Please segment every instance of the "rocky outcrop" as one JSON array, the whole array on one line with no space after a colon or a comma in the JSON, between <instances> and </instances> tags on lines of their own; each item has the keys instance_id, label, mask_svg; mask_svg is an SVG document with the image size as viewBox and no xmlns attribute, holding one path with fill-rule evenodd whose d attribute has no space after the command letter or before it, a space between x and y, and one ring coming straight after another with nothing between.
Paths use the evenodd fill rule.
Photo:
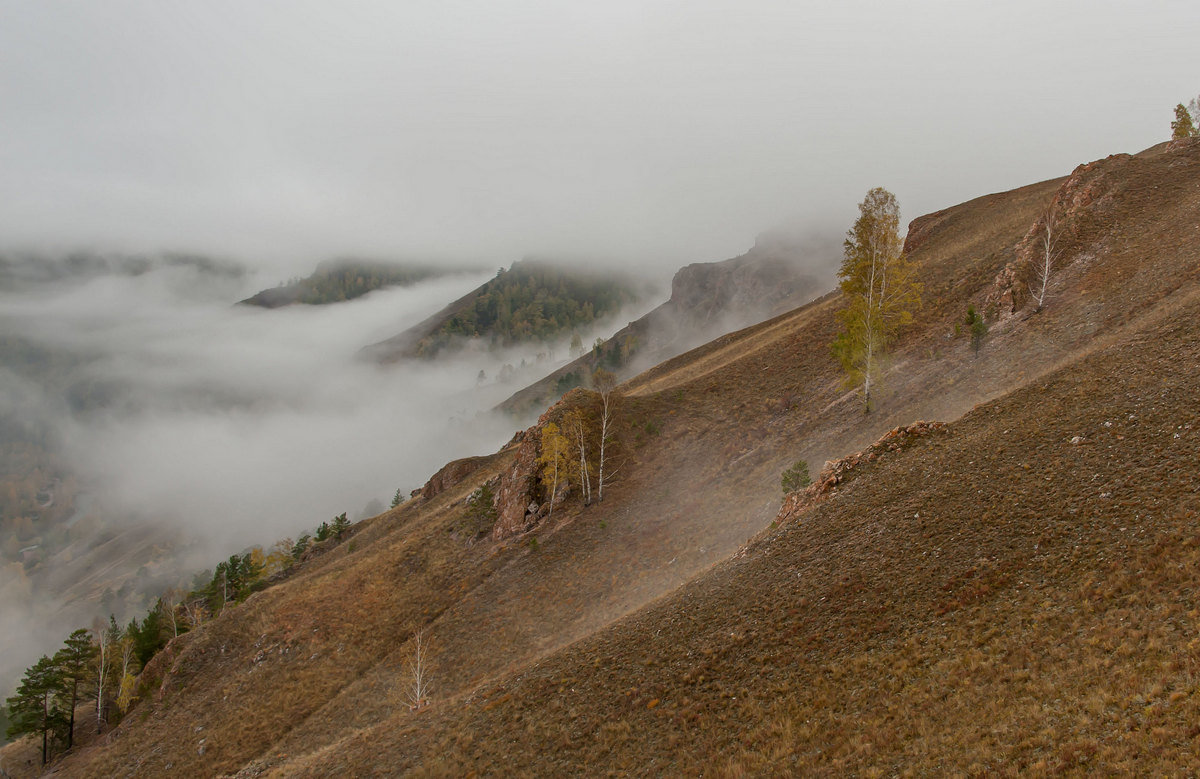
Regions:
<instances>
[{"instance_id":1,"label":"rocky outcrop","mask_svg":"<svg viewBox=\"0 0 1200 779\"><path fill-rule=\"evenodd\" d=\"M918 421L906 426L893 428L864 450L836 460L826 462L817 479L808 487L787 495L776 517L776 522L780 525L794 521L814 505L824 500L850 477L857 467L862 464L872 462L887 453L901 450L913 444L918 439L942 432L946 426L944 422L930 421Z\"/></svg>"},{"instance_id":2,"label":"rocky outcrop","mask_svg":"<svg viewBox=\"0 0 1200 779\"><path fill-rule=\"evenodd\" d=\"M492 539L498 541L529 531L549 515L550 501L544 497L538 469L542 428L551 421L559 418L566 409L588 403L589 392L575 388L540 416L536 424L516 436L510 444L518 447L514 463L500 475L494 488L497 519L492 532ZM568 491L565 486L552 498L556 507L564 500Z\"/></svg>"},{"instance_id":3,"label":"rocky outcrop","mask_svg":"<svg viewBox=\"0 0 1200 779\"><path fill-rule=\"evenodd\" d=\"M1044 256L1047 222L1051 221L1053 266L1055 274L1088 254L1087 235L1108 235L1110 226L1108 215L1115 207L1123 179L1121 172L1134 158L1127 154L1119 154L1078 166L1060 188L1045 211L1033 222L1025 235L1015 248L1015 257L997 275L984 301L984 308L1002 320L1018 312L1030 302L1033 274Z\"/></svg>"},{"instance_id":4,"label":"rocky outcrop","mask_svg":"<svg viewBox=\"0 0 1200 779\"><path fill-rule=\"evenodd\" d=\"M429 499L460 483L472 474L482 465L488 461L489 457L475 456L452 461L444 466L431 477L419 492L422 498Z\"/></svg>"},{"instance_id":5,"label":"rocky outcrop","mask_svg":"<svg viewBox=\"0 0 1200 779\"><path fill-rule=\"evenodd\" d=\"M945 209L924 215L913 220L908 224L903 250L904 254L909 254L924 244L951 215L955 209Z\"/></svg>"},{"instance_id":6,"label":"rocky outcrop","mask_svg":"<svg viewBox=\"0 0 1200 779\"><path fill-rule=\"evenodd\" d=\"M539 423L522 433L514 464L501 474L494 490L496 502L497 519L492 531L492 538L498 541L526 531L535 523L539 506L534 497L537 481L538 429L545 422L539 418Z\"/></svg>"}]
</instances>

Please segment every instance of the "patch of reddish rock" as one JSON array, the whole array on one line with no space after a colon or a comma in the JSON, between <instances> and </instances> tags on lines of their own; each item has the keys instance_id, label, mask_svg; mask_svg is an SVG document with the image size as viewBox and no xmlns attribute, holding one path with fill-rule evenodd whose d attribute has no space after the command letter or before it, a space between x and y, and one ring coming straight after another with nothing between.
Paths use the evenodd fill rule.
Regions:
<instances>
[{"instance_id":1,"label":"patch of reddish rock","mask_svg":"<svg viewBox=\"0 0 1200 779\"><path fill-rule=\"evenodd\" d=\"M814 505L826 499L861 464L872 462L888 452L900 451L918 439L942 432L946 426L944 422L930 421L918 421L906 426L893 428L864 450L836 460L826 462L817 479L808 487L787 495L775 520L780 525L794 521Z\"/></svg>"}]
</instances>

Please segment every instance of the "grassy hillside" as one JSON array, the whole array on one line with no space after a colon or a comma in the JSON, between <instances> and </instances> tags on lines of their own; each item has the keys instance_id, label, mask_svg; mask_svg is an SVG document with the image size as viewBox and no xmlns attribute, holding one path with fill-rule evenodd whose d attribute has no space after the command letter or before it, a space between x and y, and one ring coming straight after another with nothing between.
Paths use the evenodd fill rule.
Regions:
<instances>
[{"instance_id":1,"label":"grassy hillside","mask_svg":"<svg viewBox=\"0 0 1200 779\"><path fill-rule=\"evenodd\" d=\"M457 531L474 487L521 466L520 441L460 474L450 487L363 523L348 543L169 646L140 705L112 736L61 761L62 775L208 775L517 774L892 774L1186 770L1194 755L1196 603L1190 573L1197 556L1197 316L1200 304L1200 144L1081 166L1071 177L985 197L913 221L908 240L926 290L926 305L897 347L875 412L867 416L842 383L829 349L840 299L834 294L668 361L623 385L615 438L617 478L602 503L583 508L571 499L523 536L473 541ZM780 515L779 472L801 457L813 465L860 450L891 428L918 419L954 420L942 431L859 464L813 509ZM1044 311L1011 307L1013 266L1041 214L1052 205L1062 213L1064 261ZM433 702L412 712L400 695L411 636L423 627L435 637ZM979 353L957 329L969 303L986 313L992 328Z\"/></svg>"},{"instance_id":2,"label":"grassy hillside","mask_svg":"<svg viewBox=\"0 0 1200 779\"><path fill-rule=\"evenodd\" d=\"M982 774L1097 770L1157 774L1197 768L1196 645L1200 640L1193 572L1200 559L1200 475L1181 464L1200 462L1200 422L1195 413L1200 296L1194 289L1155 311L1136 333L997 401L980 406L940 433L865 465L830 499L761 537L742 553L660 602L492 686L416 718L397 718L363 734L311 769L394 770L426 764L451 774L485 766L493 773L769 774Z\"/></svg>"}]
</instances>

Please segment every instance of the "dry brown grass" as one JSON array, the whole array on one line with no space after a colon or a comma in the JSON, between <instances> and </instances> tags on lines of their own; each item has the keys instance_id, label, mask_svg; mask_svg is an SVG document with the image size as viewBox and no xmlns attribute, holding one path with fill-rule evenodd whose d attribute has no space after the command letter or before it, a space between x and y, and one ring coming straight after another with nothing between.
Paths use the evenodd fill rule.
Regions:
<instances>
[{"instance_id":1,"label":"dry brown grass","mask_svg":"<svg viewBox=\"0 0 1200 779\"><path fill-rule=\"evenodd\" d=\"M714 774L1087 772L1101 763L1166 769L1187 739L1196 605L1185 585L1193 563L1197 452L1195 435L1169 426L1196 423L1195 339L1200 149L1138 159L1120 176L1116 209L1086 235L1089 260L1072 266L1047 312L995 328L979 358L952 333L969 300L979 300L1058 185L1055 181L976 200L926 219L927 234L916 250L928 303L902 344L877 413L864 417L841 387L830 352L835 296L672 360L633 384L620 412L620 475L601 506L555 512L555 524L538 530L536 552L521 538L500 547L468 546L449 532L464 495L507 463L504 452L464 483L431 501L385 514L310 569L223 616L181 647L160 699L136 713L108 746L66 760L65 774L159 773L312 775L416 772L422 775ZM920 418L954 418L980 404L950 431L872 464L797 525L766 534L743 558L725 559L770 523L779 505L779 472L802 456L811 466L861 448L890 427ZM408 636L430 623L439 642L439 693L432 706L414 714L389 701Z\"/></svg>"}]
</instances>

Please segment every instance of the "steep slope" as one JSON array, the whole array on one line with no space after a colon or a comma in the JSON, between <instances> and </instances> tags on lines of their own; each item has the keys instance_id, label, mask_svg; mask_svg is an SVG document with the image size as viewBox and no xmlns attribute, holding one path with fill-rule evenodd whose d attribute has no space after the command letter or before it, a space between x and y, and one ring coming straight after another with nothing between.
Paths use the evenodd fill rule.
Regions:
<instances>
[{"instance_id":1,"label":"steep slope","mask_svg":"<svg viewBox=\"0 0 1200 779\"><path fill-rule=\"evenodd\" d=\"M619 477L600 505L557 508L552 521L535 518L536 549L518 539L470 545L453 533L463 498L480 482L522 468L520 440L443 491L366 523L352 543L171 646L159 667L163 682L103 746L67 758L64 773L226 773L385 772L444 759L443 769L523 766L539 772L692 769L735 747L751 767L769 768L776 759L837 770L833 758L864 759L873 731L844 727L835 757L779 744L809 744L822 717L868 723L870 697L845 672L859 669L885 690L888 651L971 608L999 607L1019 626L1040 613L1025 596L972 563L986 587L977 606L954 565L979 551L1018 566L1032 565L1027 533L1055 534L1072 516L1055 474L1081 452L1097 484L1122 479L1130 457L1068 441L1092 435L1091 415L1123 408L1114 376L1129 377L1128 398L1169 416L1194 408L1194 351L1188 351L1200 254L1200 145L1136 157L1121 156L1078 169L1072 177L978 199L913 222L909 243L926 287L927 306L898 348L877 413L862 415L828 353L838 301L833 295L680 356L628 382L618 417ZM779 537L607 630L603 627L693 579L771 523L779 508L779 472L800 456L814 464L864 447L889 428L920 418L948 419L1022 387L935 437L872 464ZM1045 311L999 315L979 356L954 331L968 304L998 299L1022 244L1052 201L1075 231ZM424 624L436 635L438 689L433 706L414 714L395 701L407 639ZM1152 451L1148 463L1178 479L1194 478L1194 438ZM1015 515L1001 512L1006 480L1038 477L1050 503L1025 502ZM955 721L926 706L916 712L926 739L950 739ZM905 678L933 685L935 656L918 642ZM1158 403L1149 401L1157 386L1134 371L1140 358L1172 377ZM784 690L799 708L771 710L755 690ZM964 601L935 620L927 616L931 597ZM1153 513L1191 510L1179 489ZM900 525L900 511L938 518L937 524ZM830 706L839 684L852 694L845 706ZM1064 577L1074 576L1069 557L1052 557ZM953 663L957 632L939 638ZM1095 530L1095 555L1113 539ZM1167 422L1151 414L1146 436ZM1133 501L1151 488L1139 475ZM984 534L990 547L961 546ZM996 516L981 535L976 518ZM775 737L771 724L800 735ZM782 613L794 627L771 627ZM894 643L869 644L876 632Z\"/></svg>"},{"instance_id":2,"label":"steep slope","mask_svg":"<svg viewBox=\"0 0 1200 779\"><path fill-rule=\"evenodd\" d=\"M498 408L519 417L542 410L571 387L588 385L588 379L598 367L616 371L624 379L714 338L811 301L833 285L837 248L814 238L803 239L783 233L761 234L749 252L722 262L693 263L678 270L672 280L670 299L616 332L605 343L507 398Z\"/></svg>"},{"instance_id":3,"label":"steep slope","mask_svg":"<svg viewBox=\"0 0 1200 779\"><path fill-rule=\"evenodd\" d=\"M1199 768L1195 647L1200 642L1194 574L1200 559L1200 419L1195 372L1200 365L1200 294L1195 287L1163 302L1127 337L894 452L860 463L833 496L797 516L673 595L493 686L415 717L397 716L305 766L303 775L426 768L455 775L482 768L490 775L665 774L976 774L1043 772L1191 773Z\"/></svg>"}]
</instances>

